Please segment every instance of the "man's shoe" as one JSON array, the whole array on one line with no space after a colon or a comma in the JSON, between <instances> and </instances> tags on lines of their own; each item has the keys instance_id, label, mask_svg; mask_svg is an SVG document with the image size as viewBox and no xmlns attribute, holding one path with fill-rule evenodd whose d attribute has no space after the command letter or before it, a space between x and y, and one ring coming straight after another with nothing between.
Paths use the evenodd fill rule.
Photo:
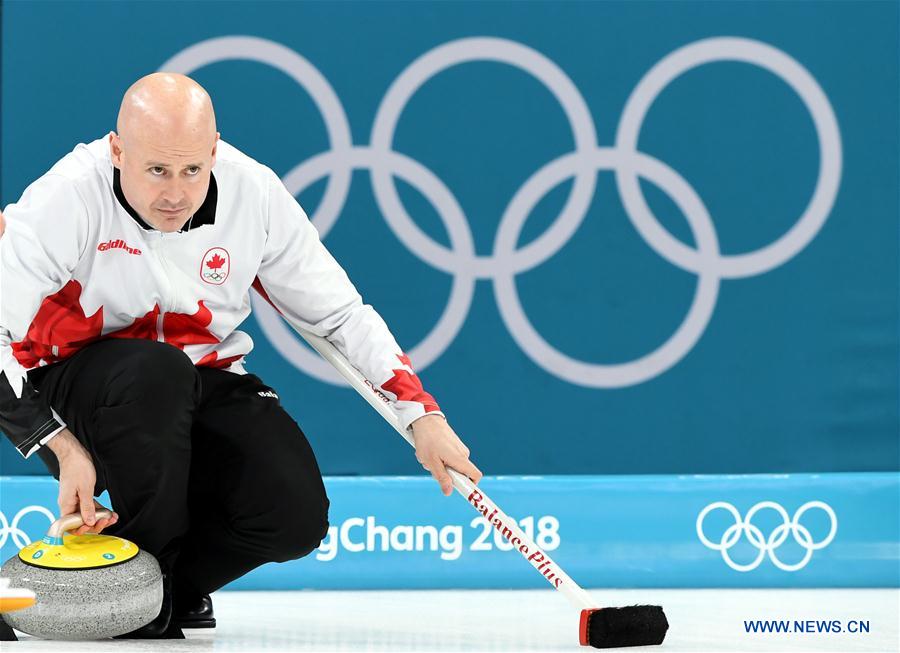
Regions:
<instances>
[{"instance_id":1,"label":"man's shoe","mask_svg":"<svg viewBox=\"0 0 900 653\"><path fill-rule=\"evenodd\" d=\"M115 636L116 639L185 639L184 635L172 617L173 611L172 584L171 574L163 574L163 598L160 612L157 617L147 624L129 633Z\"/></svg>"},{"instance_id":2,"label":"man's shoe","mask_svg":"<svg viewBox=\"0 0 900 653\"><path fill-rule=\"evenodd\" d=\"M207 593L190 601L185 601L185 605L180 605L176 606L176 611L173 618L178 628L187 629L216 628L216 621L214 614L211 598Z\"/></svg>"},{"instance_id":3,"label":"man's shoe","mask_svg":"<svg viewBox=\"0 0 900 653\"><path fill-rule=\"evenodd\" d=\"M19 641L15 633L11 627L7 624L0 615L0 641Z\"/></svg>"}]
</instances>

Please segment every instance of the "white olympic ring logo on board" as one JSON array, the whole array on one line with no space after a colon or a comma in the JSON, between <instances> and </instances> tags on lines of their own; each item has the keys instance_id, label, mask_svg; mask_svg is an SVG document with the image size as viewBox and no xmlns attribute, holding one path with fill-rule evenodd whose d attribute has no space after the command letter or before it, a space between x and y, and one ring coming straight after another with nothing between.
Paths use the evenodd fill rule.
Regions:
<instances>
[{"instance_id":1,"label":"white olympic ring logo on board","mask_svg":"<svg viewBox=\"0 0 900 653\"><path fill-rule=\"evenodd\" d=\"M229 36L198 42L169 59L160 69L188 74L204 66L230 60L248 60L275 67L296 81L310 96L323 116L331 149L301 162L282 179L294 197L323 177L329 177L322 200L311 219L324 239L338 218L349 191L353 170L369 170L377 204L390 230L417 258L454 277L448 303L436 325L420 343L407 351L420 371L439 358L454 340L468 315L477 279L492 279L500 314L513 339L529 358L549 373L576 385L599 388L623 387L647 381L673 367L694 347L711 319L722 280L760 275L789 261L817 235L833 207L842 174L842 142L834 111L819 84L801 64L779 49L760 41L733 37L706 38L684 46L665 56L645 74L628 98L618 126L614 147L600 147L588 106L575 84L553 61L528 46L511 40L487 37L465 38L442 44L416 59L394 80L377 110L369 145L353 145L347 114L330 84L314 66L294 50L261 37ZM695 67L724 60L757 65L780 77L797 93L812 117L819 143L819 171L811 199L796 223L774 242L751 252L721 255L712 219L697 193L674 169L637 149L642 123L654 101L672 81ZM425 165L392 149L395 129L407 102L426 81L453 66L476 61L500 62L522 70L541 82L557 98L571 126L575 149L542 166L516 191L503 214L490 256L477 255L468 220L452 191ZM698 284L686 317L670 338L651 353L621 364L594 364L572 358L550 345L530 323L518 295L515 277L545 262L564 246L583 222L593 199L598 170L612 170L628 217L639 234L657 254L681 269L697 274ZM345 383L325 361L303 345L266 302L252 296L255 317L274 347L297 368L328 383ZM527 217L546 193L570 177L575 180L562 212L545 232L521 249L516 247ZM697 249L678 241L652 214L638 182L643 177L668 194L687 219ZM395 182L396 176L414 187L434 206L449 235L450 249L436 242L418 227L402 204Z\"/></svg>"},{"instance_id":2,"label":"white olympic ring logo on board","mask_svg":"<svg viewBox=\"0 0 900 653\"><path fill-rule=\"evenodd\" d=\"M14 544L20 549L30 544L38 538L29 538L29 536L24 530L20 528L19 523L25 515L35 512L45 515L49 521L48 526L54 522L56 518L50 510L42 506L32 505L19 510L13 518L11 524L7 519L6 515L0 510L0 550L6 544L8 539L11 537Z\"/></svg>"},{"instance_id":3,"label":"white olympic ring logo on board","mask_svg":"<svg viewBox=\"0 0 900 653\"><path fill-rule=\"evenodd\" d=\"M784 571L796 571L806 566L810 560L814 551L824 548L830 544L836 535L838 523L834 510L827 504L821 501L810 501L801 506L791 519L780 504L770 501L759 502L748 511L746 517L742 519L737 509L730 503L719 501L706 506L697 517L696 530L698 537L705 546L711 549L720 551L723 559L732 569L742 572L750 571L758 567L767 554L774 565ZM723 509L730 513L736 522L725 530L719 543L712 542L705 535L703 529L703 521L710 512L717 509ZM799 523L802 516L810 509L819 509L827 513L831 526L828 534L821 542L815 542L808 529ZM754 560L746 564L736 563L727 552L738 543L742 534L746 534L748 541L759 550ZM785 542L789 534L807 553L795 564L786 564L777 557L775 550ZM765 538L761 530L752 523L752 519L759 511L766 509L775 510L783 521Z\"/></svg>"}]
</instances>

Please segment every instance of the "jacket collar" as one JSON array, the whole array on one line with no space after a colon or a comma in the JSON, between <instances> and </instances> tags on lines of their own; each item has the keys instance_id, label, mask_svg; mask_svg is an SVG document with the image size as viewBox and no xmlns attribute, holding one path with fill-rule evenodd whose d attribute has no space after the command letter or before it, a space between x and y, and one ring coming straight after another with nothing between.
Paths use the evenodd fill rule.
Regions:
<instances>
[{"instance_id":1,"label":"jacket collar","mask_svg":"<svg viewBox=\"0 0 900 653\"><path fill-rule=\"evenodd\" d=\"M204 202L181 231L185 232L209 224L214 224L217 204L217 184L214 174L211 173L209 189ZM121 188L120 175L119 169L114 167L113 174L113 187L116 198L119 203L138 224L142 228L146 230L153 230L154 228L141 218L137 212L127 201Z\"/></svg>"}]
</instances>

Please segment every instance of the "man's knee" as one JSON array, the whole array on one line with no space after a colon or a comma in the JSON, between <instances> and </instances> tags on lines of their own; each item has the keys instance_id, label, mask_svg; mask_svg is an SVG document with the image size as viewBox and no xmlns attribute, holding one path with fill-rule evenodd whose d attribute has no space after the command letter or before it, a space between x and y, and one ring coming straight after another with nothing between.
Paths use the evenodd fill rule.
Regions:
<instances>
[{"instance_id":1,"label":"man's knee","mask_svg":"<svg viewBox=\"0 0 900 653\"><path fill-rule=\"evenodd\" d=\"M143 339L117 339L104 343L115 352L116 382L109 387L109 404L114 405L118 403L157 405L170 409L173 401L177 404L196 401L199 395L199 375L196 368L188 356L181 350L169 344Z\"/></svg>"},{"instance_id":2,"label":"man's knee","mask_svg":"<svg viewBox=\"0 0 900 653\"><path fill-rule=\"evenodd\" d=\"M272 543L271 556L272 561L281 562L298 559L306 556L316 549L327 534L329 524L327 513L319 518L307 520L290 528L286 528L283 534Z\"/></svg>"},{"instance_id":3,"label":"man's knee","mask_svg":"<svg viewBox=\"0 0 900 653\"><path fill-rule=\"evenodd\" d=\"M328 519L329 500L323 490L312 495L292 496L288 492L286 496L273 499L276 503L267 516L271 524L276 525L263 545L266 557L275 562L281 562L302 558L316 549L327 534L329 524Z\"/></svg>"}]
</instances>

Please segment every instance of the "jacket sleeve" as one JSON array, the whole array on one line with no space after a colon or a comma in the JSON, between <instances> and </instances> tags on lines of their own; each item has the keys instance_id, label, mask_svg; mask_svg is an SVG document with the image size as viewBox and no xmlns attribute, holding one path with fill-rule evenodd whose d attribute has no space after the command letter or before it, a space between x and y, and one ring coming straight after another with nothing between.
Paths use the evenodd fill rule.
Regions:
<instances>
[{"instance_id":1,"label":"jacket sleeve","mask_svg":"<svg viewBox=\"0 0 900 653\"><path fill-rule=\"evenodd\" d=\"M275 174L271 173L268 184L268 228L267 243L258 274L264 296L292 325L328 339L373 385L391 401L404 429L417 419L427 414L443 415L433 397L425 391L408 358L400 348L384 321L371 305L363 303L360 295L346 273L321 242L318 233L302 209Z\"/></svg>"},{"instance_id":2,"label":"jacket sleeve","mask_svg":"<svg viewBox=\"0 0 900 653\"><path fill-rule=\"evenodd\" d=\"M10 205L3 211L6 222L6 231L0 239L0 429L26 459L64 428L65 424L28 380L27 371L16 358L15 351L23 340L44 299L59 290L69 281L87 241L87 226L85 205L71 181L59 175L47 174L28 187L19 202Z\"/></svg>"}]
</instances>

